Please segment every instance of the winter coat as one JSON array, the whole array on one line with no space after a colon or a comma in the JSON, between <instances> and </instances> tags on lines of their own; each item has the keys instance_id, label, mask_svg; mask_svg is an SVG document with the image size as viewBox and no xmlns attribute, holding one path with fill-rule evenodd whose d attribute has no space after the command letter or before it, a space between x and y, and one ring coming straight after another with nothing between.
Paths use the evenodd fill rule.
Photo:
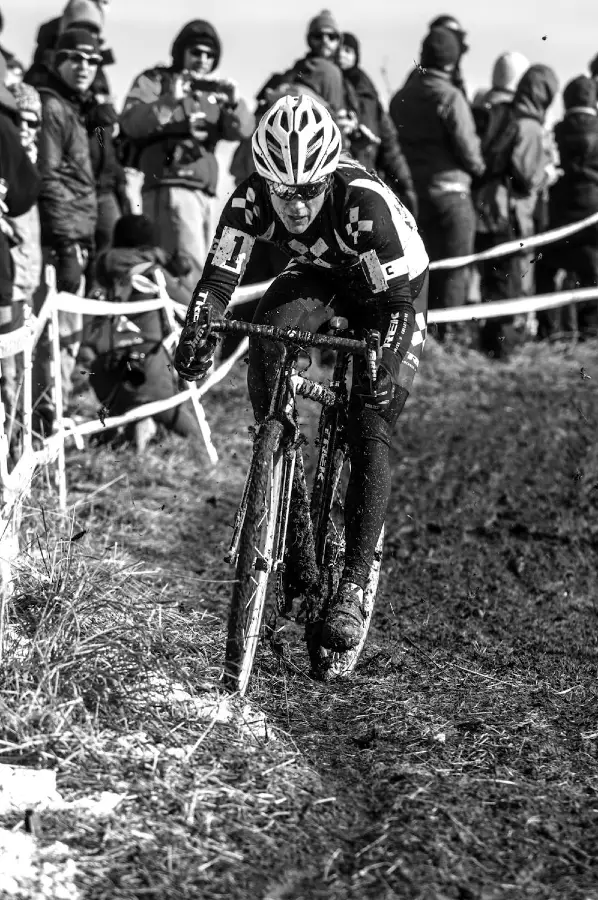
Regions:
<instances>
[{"instance_id":1,"label":"winter coat","mask_svg":"<svg viewBox=\"0 0 598 900\"><path fill-rule=\"evenodd\" d=\"M34 205L40 191L40 177L36 168L31 162L21 144L19 133L16 126L17 109L14 99L2 84L0 90L0 176L6 183L6 194L3 199L6 207L6 215L13 219L27 213ZM11 241L4 231L0 229L0 307L11 307L13 292L13 261L11 255ZM8 222L8 230L13 230ZM6 63L2 57L5 68Z\"/></svg>"},{"instance_id":2,"label":"winter coat","mask_svg":"<svg viewBox=\"0 0 598 900\"><path fill-rule=\"evenodd\" d=\"M560 167L563 171L563 175L550 190L550 227L556 227L580 220L598 211L598 111L596 107L596 84L589 78L581 75L568 85L564 93L566 110L564 118L554 127L554 135L560 158Z\"/></svg>"},{"instance_id":3,"label":"winter coat","mask_svg":"<svg viewBox=\"0 0 598 900\"><path fill-rule=\"evenodd\" d=\"M159 66L141 73L135 80L126 99L120 119L121 130L137 149L135 164L144 174L143 192L163 186L182 186L202 191L211 196L215 195L218 178L218 164L214 153L219 140L237 141L252 134L256 121L242 99L234 107L223 103L211 93L201 92L190 94L179 100L173 96L174 81L181 71L184 47L190 43L190 39L200 40L202 35L211 39L217 45L216 66L220 55L220 42L217 34L210 24L199 20L188 25L177 36L172 47L173 63L170 67ZM200 124L192 127L192 119L197 119Z\"/></svg>"},{"instance_id":4,"label":"winter coat","mask_svg":"<svg viewBox=\"0 0 598 900\"><path fill-rule=\"evenodd\" d=\"M40 284L42 273L42 256L39 211L37 205L33 205L27 212L11 221L16 241L11 251L14 269L13 288L13 300L30 302L34 292Z\"/></svg>"},{"instance_id":5,"label":"winter coat","mask_svg":"<svg viewBox=\"0 0 598 900\"><path fill-rule=\"evenodd\" d=\"M390 116L397 130L401 147L408 163L417 193L421 198L436 193L469 191L472 177L481 175L485 170L471 109L461 91L452 83L450 74L428 68L424 73L418 70L394 96L390 104Z\"/></svg>"},{"instance_id":6,"label":"winter coat","mask_svg":"<svg viewBox=\"0 0 598 900\"><path fill-rule=\"evenodd\" d=\"M540 63L530 67L520 80L513 103L514 112L519 124L519 132L512 158L512 172L513 180L510 192L519 233L523 237L532 235L535 231L535 213L539 196L547 180L546 167L550 161L544 124L547 111L558 91L558 81L555 74L551 68Z\"/></svg>"},{"instance_id":7,"label":"winter coat","mask_svg":"<svg viewBox=\"0 0 598 900\"><path fill-rule=\"evenodd\" d=\"M42 241L43 245L56 249L76 243L92 247L97 219L97 201L94 175L92 169L85 115L90 99L71 91L57 75L48 71L45 83L37 86L42 100L42 126L39 137L38 166L42 179L39 205Z\"/></svg>"},{"instance_id":8,"label":"winter coat","mask_svg":"<svg viewBox=\"0 0 598 900\"><path fill-rule=\"evenodd\" d=\"M296 61L293 65L282 77L282 81L302 83L313 90L326 104L333 116L346 106L346 98L343 83L342 71L333 61L308 53L306 56Z\"/></svg>"},{"instance_id":9,"label":"winter coat","mask_svg":"<svg viewBox=\"0 0 598 900\"><path fill-rule=\"evenodd\" d=\"M375 87L365 72L357 67L343 73L350 104L357 116L358 126L356 130L351 136L350 151L353 157L367 169L375 171L385 180L412 211L416 201L414 188L409 167L400 147L397 131L390 117L383 107Z\"/></svg>"}]
</instances>

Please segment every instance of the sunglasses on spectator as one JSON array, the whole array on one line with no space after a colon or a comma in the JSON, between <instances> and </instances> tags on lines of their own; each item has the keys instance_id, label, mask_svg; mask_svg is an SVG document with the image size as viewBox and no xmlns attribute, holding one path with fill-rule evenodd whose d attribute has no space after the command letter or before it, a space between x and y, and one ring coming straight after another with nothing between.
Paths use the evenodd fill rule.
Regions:
<instances>
[{"instance_id":1,"label":"sunglasses on spectator","mask_svg":"<svg viewBox=\"0 0 598 900\"><path fill-rule=\"evenodd\" d=\"M205 57L212 60L215 56L215 52L210 48L205 47L201 46L197 46L188 48L188 52L194 57L200 58L201 57Z\"/></svg>"},{"instance_id":2,"label":"sunglasses on spectator","mask_svg":"<svg viewBox=\"0 0 598 900\"><path fill-rule=\"evenodd\" d=\"M86 61L91 66L97 66L102 62L102 58L98 55L92 55L77 51L67 51L62 54L65 59L75 65L79 65Z\"/></svg>"},{"instance_id":3,"label":"sunglasses on spectator","mask_svg":"<svg viewBox=\"0 0 598 900\"><path fill-rule=\"evenodd\" d=\"M326 31L321 31L317 32L313 32L311 36L312 39L321 42L325 39L332 43L336 43L340 40L340 36L338 33Z\"/></svg>"},{"instance_id":4,"label":"sunglasses on spectator","mask_svg":"<svg viewBox=\"0 0 598 900\"><path fill-rule=\"evenodd\" d=\"M325 178L311 184L299 185L286 185L275 182L268 182L269 188L272 194L285 202L289 202L296 199L307 201L313 200L325 190L328 184L329 179Z\"/></svg>"},{"instance_id":5,"label":"sunglasses on spectator","mask_svg":"<svg viewBox=\"0 0 598 900\"><path fill-rule=\"evenodd\" d=\"M20 125L25 126L29 129L34 130L39 130L41 126L41 121L37 117L29 118L25 116L21 115L20 118Z\"/></svg>"}]
</instances>

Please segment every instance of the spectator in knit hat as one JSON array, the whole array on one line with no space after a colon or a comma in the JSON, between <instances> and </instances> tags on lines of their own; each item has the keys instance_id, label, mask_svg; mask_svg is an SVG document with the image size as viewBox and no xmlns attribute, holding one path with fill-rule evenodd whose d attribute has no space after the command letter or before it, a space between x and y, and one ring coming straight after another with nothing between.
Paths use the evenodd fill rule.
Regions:
<instances>
[{"instance_id":1,"label":"spectator in knit hat","mask_svg":"<svg viewBox=\"0 0 598 900\"><path fill-rule=\"evenodd\" d=\"M471 110L463 94L452 82L453 73L462 51L458 37L448 28L434 28L424 40L421 53L421 66L391 100L390 115L398 131L400 143L410 168L419 202L419 225L431 260L470 254L474 249L475 221L471 195L471 177L481 176L485 168ZM467 268L430 272L430 308L461 306L467 302L469 281ZM438 336L444 338L447 329L440 326ZM455 334L463 332L463 328L453 328Z\"/></svg>"},{"instance_id":2,"label":"spectator in knit hat","mask_svg":"<svg viewBox=\"0 0 598 900\"><path fill-rule=\"evenodd\" d=\"M39 194L40 180L38 173L20 139L21 114L14 96L4 84L6 69L6 58L0 54L0 333L10 330L12 326L13 266L11 255L11 248L18 239L15 235L12 220L25 214L33 207Z\"/></svg>"},{"instance_id":3,"label":"spectator in knit hat","mask_svg":"<svg viewBox=\"0 0 598 900\"><path fill-rule=\"evenodd\" d=\"M598 212L598 86L594 79L582 75L569 82L563 93L564 117L553 129L560 160L561 178L551 187L549 195L549 225L551 229L577 222ZM598 224L576 233L557 243L552 243L542 248L542 255L536 264L536 288L539 294L555 290L557 274L560 269L565 271L576 287L598 287ZM538 312L538 339L556 337L567 328L567 312L562 308ZM598 335L598 301L594 300L573 305L577 315L577 327L581 338Z\"/></svg>"},{"instance_id":4,"label":"spectator in knit hat","mask_svg":"<svg viewBox=\"0 0 598 900\"><path fill-rule=\"evenodd\" d=\"M25 75L25 80L36 87L38 76L45 80L45 69L53 65L53 56L59 36L65 31L74 28L82 28L96 35L100 42L100 53L102 57L102 65L108 65L115 62L112 51L102 46L102 34L105 22L105 14L109 5L105 0L68 0L66 5L61 15L41 25L38 32L32 65Z\"/></svg>"},{"instance_id":5,"label":"spectator in knit hat","mask_svg":"<svg viewBox=\"0 0 598 900\"><path fill-rule=\"evenodd\" d=\"M42 178L39 206L44 263L54 265L58 290L76 294L82 292L89 260L93 250L97 216L96 184L92 167L86 121L87 108L92 99L90 88L101 60L97 36L82 29L70 29L59 37L52 70L46 70L45 82L38 85L42 101L42 128L40 133L38 165ZM71 392L71 379L80 338L83 317L78 313L60 313L60 320L63 337L62 368L64 394L67 401ZM35 379L40 394L47 393L49 388L48 347L40 342L36 359L40 366ZM38 412L46 434L51 429L53 413L49 404L40 402ZM36 307L44 301L43 288L36 297Z\"/></svg>"},{"instance_id":6,"label":"spectator in knit hat","mask_svg":"<svg viewBox=\"0 0 598 900\"><path fill-rule=\"evenodd\" d=\"M338 24L330 11L324 10L309 22L306 36L309 52L295 63L282 77L283 81L305 84L315 92L318 98L324 102L331 113L336 117L340 110L346 108L346 102L342 74L336 62L336 56L339 48L341 33Z\"/></svg>"},{"instance_id":7,"label":"spectator in knit hat","mask_svg":"<svg viewBox=\"0 0 598 900\"><path fill-rule=\"evenodd\" d=\"M221 40L211 24L203 20L194 20L183 27L173 42L171 67L159 66L145 71L136 78L127 96L120 119L121 129L137 150L136 166L143 172L143 212L158 224L160 245L170 254L177 253L188 260L190 270L189 277L194 284L200 276L212 236L211 206L218 182L218 165L214 151L221 140L237 141L252 135L255 119L239 95L236 82L214 75L221 58Z\"/></svg>"},{"instance_id":8,"label":"spectator in knit hat","mask_svg":"<svg viewBox=\"0 0 598 900\"><path fill-rule=\"evenodd\" d=\"M461 68L461 62L464 55L468 52L469 48L467 41L467 33L457 19L451 15L443 14L431 21L429 25L430 32L438 28L442 28L450 30L456 37L459 43L459 56L451 76L453 84L460 89L465 97L467 97L467 92Z\"/></svg>"},{"instance_id":9,"label":"spectator in knit hat","mask_svg":"<svg viewBox=\"0 0 598 900\"><path fill-rule=\"evenodd\" d=\"M21 215L9 220L12 232L11 251L13 266L12 330L23 326L25 319L25 306L32 310L34 293L40 282L42 271L42 257L38 208L36 204ZM19 129L22 146L32 164L37 163L37 140L41 123L42 112L40 95L33 87L22 83L13 83L10 90L16 101L19 114ZM18 382L22 372L22 359L19 355L2 359L2 397L6 408L9 424L10 446L13 459L20 444L20 438L15 419L18 394Z\"/></svg>"},{"instance_id":10,"label":"spectator in knit hat","mask_svg":"<svg viewBox=\"0 0 598 900\"><path fill-rule=\"evenodd\" d=\"M172 366L172 329L164 311L159 311L118 317L118 321L104 317L94 318L86 329L85 344L92 352L90 383L107 415L121 415L143 404L172 397L179 392L179 380ZM112 248L99 257L97 265L98 279L111 302L127 302L159 296L158 277L163 277L168 296L187 307L192 293L185 289L170 267L166 254L157 245L157 230L152 222L144 215L126 215L117 222L114 231ZM191 403L187 401L182 405L163 411L154 417L155 421L183 436L199 435L199 426ZM140 420L130 428L138 450L142 450L156 432L154 420Z\"/></svg>"},{"instance_id":11,"label":"spectator in knit hat","mask_svg":"<svg viewBox=\"0 0 598 900\"><path fill-rule=\"evenodd\" d=\"M486 92L482 102L472 108L487 170L482 178L476 181L473 193L477 224L476 250L481 252L515 238L518 230L502 195L509 189L518 130L513 104L517 85L530 63L522 53L509 52L499 56L493 67L491 89ZM517 254L480 262L479 267L482 300L503 300L518 297L522 292L522 264L528 266ZM511 328L512 319L489 319L480 331L481 348L495 358L505 359L521 336Z\"/></svg>"},{"instance_id":12,"label":"spectator in knit hat","mask_svg":"<svg viewBox=\"0 0 598 900\"><path fill-rule=\"evenodd\" d=\"M590 72L590 76L598 86L598 53L591 61L589 65Z\"/></svg>"},{"instance_id":13,"label":"spectator in knit hat","mask_svg":"<svg viewBox=\"0 0 598 900\"><path fill-rule=\"evenodd\" d=\"M343 73L349 106L355 112L354 123L348 135L350 152L354 158L369 170L376 171L389 185L413 214L417 216L417 201L409 168L400 147L397 131L388 114L383 107L376 89L370 78L360 67L360 46L355 34L344 32L338 54L338 63Z\"/></svg>"}]
</instances>

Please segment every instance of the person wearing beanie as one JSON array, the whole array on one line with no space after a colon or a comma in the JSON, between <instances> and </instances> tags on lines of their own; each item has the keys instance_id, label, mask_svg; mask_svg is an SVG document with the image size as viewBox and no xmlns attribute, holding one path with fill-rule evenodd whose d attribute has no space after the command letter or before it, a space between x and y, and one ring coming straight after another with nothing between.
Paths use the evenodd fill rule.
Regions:
<instances>
[{"instance_id":1,"label":"person wearing beanie","mask_svg":"<svg viewBox=\"0 0 598 900\"><path fill-rule=\"evenodd\" d=\"M345 82L345 88L354 116L354 125L348 136L351 155L369 170L375 171L395 192L411 213L417 216L417 201L409 168L400 147L397 131L388 114L383 107L373 82L360 66L360 45L356 36L346 31L342 37L337 59Z\"/></svg>"},{"instance_id":2,"label":"person wearing beanie","mask_svg":"<svg viewBox=\"0 0 598 900\"><path fill-rule=\"evenodd\" d=\"M83 340L85 360L90 371L89 382L107 415L121 415L143 404L172 397L179 391L179 380L174 372L168 340L171 330L164 312L158 311L118 317L118 321L104 317L94 317L86 327ZM127 214L118 220L114 228L111 248L98 257L97 277L107 299L113 302L127 302L159 296L158 278L163 278L169 298L187 306L192 295L174 274L166 254L158 245L158 229L155 222L143 215ZM188 400L182 405L156 414L155 421L183 436L199 436L199 426L191 404ZM157 431L152 419L136 423L129 431L139 452Z\"/></svg>"},{"instance_id":3,"label":"person wearing beanie","mask_svg":"<svg viewBox=\"0 0 598 900\"><path fill-rule=\"evenodd\" d=\"M82 28L97 35L100 41L101 65L98 70L103 66L114 64L115 60L112 50L105 46L103 40L103 32L105 24L105 16L109 5L103 0L68 0L66 5L61 15L44 23L39 27L33 59L30 67L24 77L27 82L36 88L39 81L44 82L47 69L52 67L54 53L59 36L65 31L74 28Z\"/></svg>"},{"instance_id":4,"label":"person wearing beanie","mask_svg":"<svg viewBox=\"0 0 598 900\"><path fill-rule=\"evenodd\" d=\"M340 42L341 32L335 18L329 10L324 10L308 22L306 38L309 50L305 56L295 61L292 67L281 76L281 83L304 85L315 93L317 99L321 100L336 119L342 131L346 131L347 124L341 112L347 109L347 102L343 84L343 77L336 60Z\"/></svg>"},{"instance_id":5,"label":"person wearing beanie","mask_svg":"<svg viewBox=\"0 0 598 900\"><path fill-rule=\"evenodd\" d=\"M126 98L120 120L121 131L130 144L135 165L143 174L142 200L144 213L158 223L160 244L171 254L178 253L190 260L192 269L189 276L194 284L200 276L212 236L211 208L218 181L218 166L215 151L220 141L237 141L252 136L255 120L244 100L239 97L236 82L215 74L222 51L220 39L214 27L206 20L193 20L185 25L174 39L171 50L172 64L168 67L159 66L142 72L135 80Z\"/></svg>"},{"instance_id":6,"label":"person wearing beanie","mask_svg":"<svg viewBox=\"0 0 598 900\"><path fill-rule=\"evenodd\" d=\"M12 220L25 214L34 207L40 188L40 180L39 175L20 139L21 113L14 95L4 84L7 66L5 57L0 54L0 272L0 334L12 328L13 264L11 257L11 248L16 240Z\"/></svg>"},{"instance_id":7,"label":"person wearing beanie","mask_svg":"<svg viewBox=\"0 0 598 900\"><path fill-rule=\"evenodd\" d=\"M598 212L598 86L595 79L582 75L570 81L563 92L564 118L554 126L554 136L560 159L561 176L551 188L549 194L549 228L556 228L576 222ZM536 286L538 294L555 291L558 271L563 269L575 287L598 287L598 224L580 231L563 241L547 245L536 265ZM554 338L571 329L571 318L581 339L598 336L598 301L594 300L572 305L571 311L563 308L538 312L538 339Z\"/></svg>"},{"instance_id":8,"label":"person wearing beanie","mask_svg":"<svg viewBox=\"0 0 598 900\"><path fill-rule=\"evenodd\" d=\"M471 108L462 92L453 84L453 73L463 51L459 38L451 29L439 27L431 30L422 43L420 65L390 101L390 115L398 133L400 143L410 169L418 199L419 213L418 222L431 260L470 254L474 250L475 222L471 193L472 178L480 176L485 169ZM468 299L469 273L467 268L430 272L430 308L441 308L464 305ZM469 341L469 330L462 326L438 326L437 335L441 340L451 333L459 340Z\"/></svg>"},{"instance_id":9,"label":"person wearing beanie","mask_svg":"<svg viewBox=\"0 0 598 900\"><path fill-rule=\"evenodd\" d=\"M589 63L590 76L598 86L598 53Z\"/></svg>"},{"instance_id":10,"label":"person wearing beanie","mask_svg":"<svg viewBox=\"0 0 598 900\"><path fill-rule=\"evenodd\" d=\"M510 99L487 106L486 130L482 134L482 146L487 169L484 178L479 180L474 193L477 222L476 250L483 251L513 239L528 237L541 229L537 218L547 192L553 168L544 123L547 111L558 91L558 82L552 69L543 65L531 65L519 79L513 95L506 94ZM482 299L490 301L514 299L533 290L529 283L536 269L527 253L482 262L480 267ZM513 316L487 319L480 331L480 349L494 359L506 360L513 349L526 336L516 330ZM516 72L510 83L518 77ZM499 89L505 95L505 87Z\"/></svg>"},{"instance_id":11,"label":"person wearing beanie","mask_svg":"<svg viewBox=\"0 0 598 900\"><path fill-rule=\"evenodd\" d=\"M42 125L39 137L38 166L42 180L39 205L44 268L48 264L55 268L57 290L79 295L84 289L84 281L94 249L94 237L97 221L97 201L95 179L92 167L86 119L87 110L93 99L90 89L101 61L99 37L88 30L72 28L63 32L58 39L51 69L47 68L38 88L42 102ZM34 400L39 399L36 409L35 429L48 435L52 429L55 412L49 398L51 382L50 348L46 337L38 344L34 368ZM61 358L64 397L68 404L72 393L72 380L82 327L82 314L60 312L59 317L64 340ZM45 299L46 290L42 286L35 296L36 313Z\"/></svg>"}]
</instances>

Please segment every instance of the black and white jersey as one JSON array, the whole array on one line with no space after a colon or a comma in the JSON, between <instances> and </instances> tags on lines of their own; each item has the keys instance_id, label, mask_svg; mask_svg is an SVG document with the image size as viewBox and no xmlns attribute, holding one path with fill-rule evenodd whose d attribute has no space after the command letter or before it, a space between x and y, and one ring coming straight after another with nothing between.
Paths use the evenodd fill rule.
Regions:
<instances>
[{"instance_id":1,"label":"black and white jersey","mask_svg":"<svg viewBox=\"0 0 598 900\"><path fill-rule=\"evenodd\" d=\"M290 234L274 212L267 187L262 177L254 173L235 190L223 210L195 295L211 303L220 314L224 311L249 259L256 239L269 241L287 253L290 259L335 276L346 275L352 293L361 292L364 298L387 294L407 300L411 298L409 283L428 267L428 257L413 217L388 187L356 162L342 159L333 177L333 185L319 214L302 235Z\"/></svg>"}]
</instances>

